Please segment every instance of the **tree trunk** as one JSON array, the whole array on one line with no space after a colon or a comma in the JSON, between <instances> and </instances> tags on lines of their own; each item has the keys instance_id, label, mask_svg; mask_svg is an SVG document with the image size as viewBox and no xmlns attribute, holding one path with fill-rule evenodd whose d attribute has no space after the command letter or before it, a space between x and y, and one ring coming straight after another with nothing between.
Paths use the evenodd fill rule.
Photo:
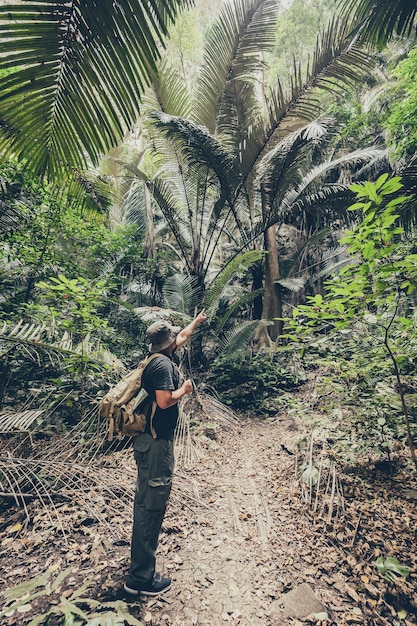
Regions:
<instances>
[{"instance_id":1,"label":"tree trunk","mask_svg":"<svg viewBox=\"0 0 417 626\"><path fill-rule=\"evenodd\" d=\"M252 291L257 291L258 289L262 289L264 285L263 281L264 277L263 262L261 261L254 265L251 269L252 277ZM263 301L263 295L261 294L253 299L252 308L252 320L258 320L262 319Z\"/></svg>"},{"instance_id":2,"label":"tree trunk","mask_svg":"<svg viewBox=\"0 0 417 626\"><path fill-rule=\"evenodd\" d=\"M282 317L282 298L281 289L277 282L280 278L278 258L278 250L276 236L276 225L270 227L265 231L264 238L264 247L267 254L265 260L265 291L262 315L262 319L274 321L274 324L268 327L268 332L271 339L275 341L282 331L282 322L274 320L274 318Z\"/></svg>"},{"instance_id":3,"label":"tree trunk","mask_svg":"<svg viewBox=\"0 0 417 626\"><path fill-rule=\"evenodd\" d=\"M145 248L148 259L153 261L156 255L155 248L155 237L154 228L153 211L151 197L149 190L145 183L143 186L144 191L144 195L146 214L146 220L147 228L146 226Z\"/></svg>"}]
</instances>

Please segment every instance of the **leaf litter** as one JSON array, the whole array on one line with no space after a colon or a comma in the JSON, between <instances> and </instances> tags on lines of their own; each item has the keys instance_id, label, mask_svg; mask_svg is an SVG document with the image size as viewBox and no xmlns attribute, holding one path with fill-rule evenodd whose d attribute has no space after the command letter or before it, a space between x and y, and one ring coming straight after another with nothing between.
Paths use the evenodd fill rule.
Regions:
<instances>
[{"instance_id":1,"label":"leaf litter","mask_svg":"<svg viewBox=\"0 0 417 626\"><path fill-rule=\"evenodd\" d=\"M177 449L177 467L171 503L165 518L158 555L158 568L173 577L173 588L166 596L128 604L120 591L128 570L132 507L135 484L135 469L131 449L119 450L90 465L70 460L59 468L50 460L34 459L27 473L33 478L40 469L49 477L46 490L54 505L48 510L47 496L30 499L4 497L0 514L1 583L4 591L1 623L10 626L31 623L55 606L67 611L77 611L78 623L102 624L114 617L114 623L139 623L176 626L238 624L247 626L319 623L340 626L359 623L378 626L417 624L416 512L414 500L405 496L404 488L413 491L413 478L406 472L391 476L362 467L354 470L324 469L319 491L299 471L300 459L292 441L295 428L279 417L262 420L243 418L191 431L184 424L182 445L194 448L193 452ZM302 583L308 583L326 610L322 613L276 619L272 612L273 603ZM376 563L389 563L391 579L385 579ZM56 613L49 624L62 624L63 613ZM304 435L301 425L297 425L299 438ZM14 459L7 455L8 468Z\"/></svg>"}]
</instances>

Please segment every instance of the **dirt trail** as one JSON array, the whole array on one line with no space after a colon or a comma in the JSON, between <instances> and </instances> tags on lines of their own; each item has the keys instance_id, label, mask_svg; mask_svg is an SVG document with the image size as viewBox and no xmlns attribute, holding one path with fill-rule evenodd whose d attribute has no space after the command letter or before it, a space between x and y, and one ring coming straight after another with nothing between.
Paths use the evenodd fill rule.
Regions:
<instances>
[{"instance_id":1,"label":"dirt trail","mask_svg":"<svg viewBox=\"0 0 417 626\"><path fill-rule=\"evenodd\" d=\"M344 475L345 512L337 524L328 525L320 516L312 517L303 504L295 474L294 442L304 434L291 417L260 419L242 419L229 428L218 427L217 440L205 439L197 459L186 468L178 466L171 501L164 523L157 559L158 570L173 577L172 589L160 598L145 599L129 604L129 613L146 626L222 626L226 624L245 626L298 626L315 623L324 626L348 626L352 624L371 626L417 625L417 569L413 551L417 514L413 498L417 488L405 476L379 477L373 472L369 484L354 476ZM119 530L114 536L109 533L109 525L84 505L89 494L95 507L99 507L103 494L86 492L84 500L60 502L60 512L68 530L68 544L60 539L58 526L51 528L51 520L35 500L30 510L33 522L30 528L22 528L23 512L17 508L3 510L0 516L0 582L4 590L49 572L70 572L59 587L36 594L29 611L13 610L1 626L23 626L86 585L82 596L118 607L117 600L123 600L122 609L127 610L122 588L129 566L129 547L135 473L132 451L128 449L104 459L124 480L124 501L102 509ZM282 596L307 585L318 601L320 618L286 618L279 612ZM380 554L397 556L401 562L411 566L409 578L388 587L376 570L375 559ZM54 617L50 626L63 623Z\"/></svg>"},{"instance_id":2,"label":"dirt trail","mask_svg":"<svg viewBox=\"0 0 417 626\"><path fill-rule=\"evenodd\" d=\"M169 572L173 579L173 586L166 598L146 602L144 608L153 624L170 624L174 626L233 624L252 626L283 623L270 615L273 601L286 591L303 582L309 582L320 599L326 603L328 596L327 585L323 585L312 562L305 517L294 515L293 497L294 459L280 444L285 427L279 420L270 419L265 421L242 421L239 426L221 434L221 439L208 450L188 473L200 506L189 512L170 510L167 516L167 535L163 538L157 566L165 573ZM316 544L314 560L321 553L325 556L329 546Z\"/></svg>"}]
</instances>

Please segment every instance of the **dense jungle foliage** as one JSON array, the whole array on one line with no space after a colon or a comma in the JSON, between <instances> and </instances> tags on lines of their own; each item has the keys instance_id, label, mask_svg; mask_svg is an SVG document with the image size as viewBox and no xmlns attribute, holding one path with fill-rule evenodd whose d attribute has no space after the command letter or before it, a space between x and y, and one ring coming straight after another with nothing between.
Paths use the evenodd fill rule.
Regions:
<instances>
[{"instance_id":1,"label":"dense jungle foliage","mask_svg":"<svg viewBox=\"0 0 417 626\"><path fill-rule=\"evenodd\" d=\"M36 22L18 4L0 4L0 17L8 43L0 62L0 235L0 405L4 413L41 407L48 409L38 427L51 433L77 424L114 382L146 353L146 326L161 316L183 325L203 306L209 314L208 324L198 332L181 364L202 386L232 408L262 416L283 410L300 410L296 391L319 370L330 442L342 461L355 463L361 455L391 456L399 445L408 444L412 460L417 433L415 192L416 188L416 47L413 28L414 7L407 16L402 2L385 22L372 3L325 0L289 3L285 8L273 0L240 0L211 3L200 1L192 9L187 2L166 2L142 50L129 17L106 4L101 19L84 20L63 3L56 3L57 14L36 6L51 37L40 53ZM66 19L73 23L61 69L52 63ZM117 42L106 27L106 20L125 35ZM129 48L128 58L123 60L120 45ZM31 80L41 70L42 81ZM168 51L160 55L163 40Z\"/></svg>"}]
</instances>

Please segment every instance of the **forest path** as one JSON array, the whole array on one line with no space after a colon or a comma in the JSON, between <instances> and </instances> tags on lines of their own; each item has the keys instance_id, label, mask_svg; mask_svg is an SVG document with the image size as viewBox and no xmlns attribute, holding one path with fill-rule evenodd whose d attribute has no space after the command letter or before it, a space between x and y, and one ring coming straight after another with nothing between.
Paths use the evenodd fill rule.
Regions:
<instances>
[{"instance_id":1,"label":"forest path","mask_svg":"<svg viewBox=\"0 0 417 626\"><path fill-rule=\"evenodd\" d=\"M302 626L309 623L324 626L348 626L360 623L369 626L417 626L417 558L414 551L417 523L417 476L401 464L392 476L365 468L340 472L343 483L343 509L331 499L332 522L317 513L313 516L301 497L300 482L296 472L303 460L294 455L296 441L306 436L301 425L289 414L264 419L240 418L230 427L205 428L208 435L218 432L215 440L207 438L187 450L195 453L187 468L178 461L172 495L163 526L157 554L157 570L172 577L172 588L160 598L141 598L127 606L122 587L128 573L133 500L136 472L131 448L102 457L102 462L124 499L112 499L106 489L86 486L78 499L57 500L60 517L67 531L67 542L62 539L61 527L35 498L28 505L32 523L26 524L23 510L5 505L0 511L0 582L4 591L31 580L34 595L20 599L25 604L0 618L1 626L27 626L31 620L55 607L62 613L66 600L82 593L84 609L101 602L99 611L111 610L112 619L90 622L100 626L119 623L113 611L128 612L144 626ZM389 584L378 574L375 561L379 555L393 556L410 568L410 576ZM302 590L302 597L292 604L293 613L281 613L284 598ZM318 510L328 519L329 494L321 487ZM59 587L43 582L45 575L59 578L63 574ZM310 594L316 602L307 612L301 605ZM63 626L59 616L44 624ZM318 444L313 454L321 454L322 446Z\"/></svg>"},{"instance_id":2,"label":"forest path","mask_svg":"<svg viewBox=\"0 0 417 626\"><path fill-rule=\"evenodd\" d=\"M299 583L308 582L322 601L326 601L326 588L316 576L318 568L312 563L321 557L326 560L329 547L315 538L314 548L309 540L308 523L305 516L296 514L293 501L295 459L282 444L283 436L288 436L288 424L276 419L262 420L241 420L238 426L224 431L208 450L203 451L200 458L187 473L199 505L191 511L170 509L167 514L165 528L158 554L158 570L173 577L172 590L164 597L147 601L143 607L151 624L169 624L176 626L239 624L243 626L252 626L284 623L281 618L277 622L272 610L274 600ZM286 623L295 623L290 618Z\"/></svg>"}]
</instances>

